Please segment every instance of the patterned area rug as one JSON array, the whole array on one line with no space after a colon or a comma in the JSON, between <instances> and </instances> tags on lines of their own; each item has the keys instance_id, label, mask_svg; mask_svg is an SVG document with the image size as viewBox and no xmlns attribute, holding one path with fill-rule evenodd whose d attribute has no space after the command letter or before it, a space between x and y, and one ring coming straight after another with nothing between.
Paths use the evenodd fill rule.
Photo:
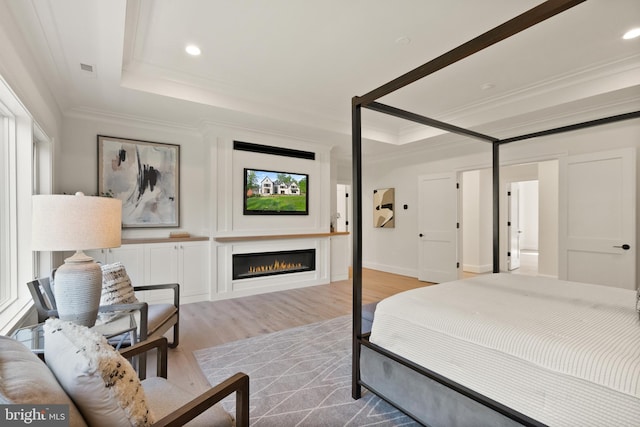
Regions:
<instances>
[{"instance_id":1,"label":"patterned area rug","mask_svg":"<svg viewBox=\"0 0 640 427\"><path fill-rule=\"evenodd\" d=\"M217 384L238 371L246 372L250 377L250 413L251 425L256 427L323 426L329 427L350 426L420 426L416 422L363 388L363 398L354 401L351 396L351 316L343 316L334 319L233 342L194 352L195 358L211 384ZM234 399L230 398L222 402L229 412L235 411Z\"/></svg>"}]
</instances>

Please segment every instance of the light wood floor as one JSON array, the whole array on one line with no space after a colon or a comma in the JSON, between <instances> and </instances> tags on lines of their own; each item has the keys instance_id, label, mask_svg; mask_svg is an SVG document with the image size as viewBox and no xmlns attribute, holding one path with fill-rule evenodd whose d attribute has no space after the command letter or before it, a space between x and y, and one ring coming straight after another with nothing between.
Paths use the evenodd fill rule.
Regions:
<instances>
[{"instance_id":1,"label":"light wood floor","mask_svg":"<svg viewBox=\"0 0 640 427\"><path fill-rule=\"evenodd\" d=\"M226 300L209 302L201 302L182 305L180 311L180 342L178 347L169 351L168 372L169 380L179 386L197 393L206 390L209 386L192 353L195 350L206 348L229 342L324 320L352 313L352 296L351 279L329 284ZM402 291L428 285L413 278L372 270L365 270L363 272L363 304L373 302ZM153 363L150 363L148 373L153 376Z\"/></svg>"}]
</instances>

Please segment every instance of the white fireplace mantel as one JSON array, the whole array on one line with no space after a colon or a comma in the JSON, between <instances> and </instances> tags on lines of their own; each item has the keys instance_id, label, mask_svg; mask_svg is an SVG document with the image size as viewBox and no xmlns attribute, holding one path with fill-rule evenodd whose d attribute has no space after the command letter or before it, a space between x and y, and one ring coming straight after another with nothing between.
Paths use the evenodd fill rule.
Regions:
<instances>
[{"instance_id":1,"label":"white fireplace mantel","mask_svg":"<svg viewBox=\"0 0 640 427\"><path fill-rule=\"evenodd\" d=\"M319 233L279 235L227 236L214 238L217 268L214 276L217 280L212 291L212 299L225 299L271 292L330 283L332 276L332 248L337 243L342 243L346 247L335 250L336 254L346 254L348 232L337 233ZM301 249L315 249L316 258L314 271L309 271L233 280L232 267L232 259L234 254L297 250ZM347 270L341 278L349 276Z\"/></svg>"},{"instance_id":2,"label":"white fireplace mantel","mask_svg":"<svg viewBox=\"0 0 640 427\"><path fill-rule=\"evenodd\" d=\"M213 238L217 242L224 243L245 241L268 240L293 239L325 237L340 236L344 236L349 235L349 232L329 232L325 233L288 234L268 235L260 235L242 236L244 235L219 237Z\"/></svg>"}]
</instances>

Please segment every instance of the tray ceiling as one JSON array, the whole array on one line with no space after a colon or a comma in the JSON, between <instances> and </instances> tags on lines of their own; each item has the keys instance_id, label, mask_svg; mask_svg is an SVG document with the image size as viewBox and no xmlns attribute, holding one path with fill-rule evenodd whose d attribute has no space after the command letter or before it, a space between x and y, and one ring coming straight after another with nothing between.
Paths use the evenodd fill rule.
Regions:
<instances>
[{"instance_id":1,"label":"tray ceiling","mask_svg":"<svg viewBox=\"0 0 640 427\"><path fill-rule=\"evenodd\" d=\"M296 136L341 147L345 154L350 152L350 109L352 96L362 95L542 2L529 0L445 1L326 0L314 3L291 0L250 1L198 0L109 0L9 0L8 5L63 112L92 112L164 122L194 128L222 124ZM502 136L640 109L640 39L622 40L623 32L640 25L640 3L636 0L590 1L581 4L526 31L386 97L381 102L455 124ZM441 132L369 112L364 121L363 137L383 144L406 145L437 139ZM184 49L188 43L197 44L203 53L196 58L186 54Z\"/></svg>"}]
</instances>

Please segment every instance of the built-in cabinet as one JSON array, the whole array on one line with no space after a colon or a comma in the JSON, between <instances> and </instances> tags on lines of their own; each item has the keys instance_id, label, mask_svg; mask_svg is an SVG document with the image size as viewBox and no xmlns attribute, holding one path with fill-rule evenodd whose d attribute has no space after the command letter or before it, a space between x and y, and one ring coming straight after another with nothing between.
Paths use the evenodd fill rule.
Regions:
<instances>
[{"instance_id":1,"label":"built-in cabinet","mask_svg":"<svg viewBox=\"0 0 640 427\"><path fill-rule=\"evenodd\" d=\"M173 283L180 283L181 304L205 300L209 300L209 287L210 243L208 239L196 238L187 240L161 239L144 239L138 243L133 239L123 241L123 245L119 248L84 251L87 255L91 256L97 261L106 264L121 261L125 267L133 285ZM136 295L141 301L152 302L173 302L172 290L163 291L140 292Z\"/></svg>"},{"instance_id":2,"label":"built-in cabinet","mask_svg":"<svg viewBox=\"0 0 640 427\"><path fill-rule=\"evenodd\" d=\"M144 245L135 244L125 245L120 247L111 249L89 250L83 251L88 255L93 257L95 261L104 264L110 264L119 261L124 265L131 280L133 285L141 284L145 284L144 265Z\"/></svg>"},{"instance_id":3,"label":"built-in cabinet","mask_svg":"<svg viewBox=\"0 0 640 427\"><path fill-rule=\"evenodd\" d=\"M331 270L330 276L332 282L336 281L347 280L349 279L349 269L351 262L349 243L349 238L348 234L337 234L330 236Z\"/></svg>"},{"instance_id":4,"label":"built-in cabinet","mask_svg":"<svg viewBox=\"0 0 640 427\"><path fill-rule=\"evenodd\" d=\"M186 303L209 299L209 270L210 258L208 241L183 241L185 242L148 244L145 249L145 275L147 284L174 283L180 283L181 303ZM168 290L166 296L157 291L147 293L144 301L155 302L160 299L165 300L170 297L172 291Z\"/></svg>"},{"instance_id":5,"label":"built-in cabinet","mask_svg":"<svg viewBox=\"0 0 640 427\"><path fill-rule=\"evenodd\" d=\"M348 279L350 262L349 235L345 232L281 235L220 237L215 239L214 252L210 241L207 237L144 239L123 239L121 247L111 249L87 250L86 254L103 264L122 262L134 286L152 284L180 283L180 304L237 297L327 283ZM233 254L255 252L308 249L315 248L316 258L314 271L233 281L231 269ZM138 299L151 303L174 301L172 291L167 290L137 292Z\"/></svg>"}]
</instances>

